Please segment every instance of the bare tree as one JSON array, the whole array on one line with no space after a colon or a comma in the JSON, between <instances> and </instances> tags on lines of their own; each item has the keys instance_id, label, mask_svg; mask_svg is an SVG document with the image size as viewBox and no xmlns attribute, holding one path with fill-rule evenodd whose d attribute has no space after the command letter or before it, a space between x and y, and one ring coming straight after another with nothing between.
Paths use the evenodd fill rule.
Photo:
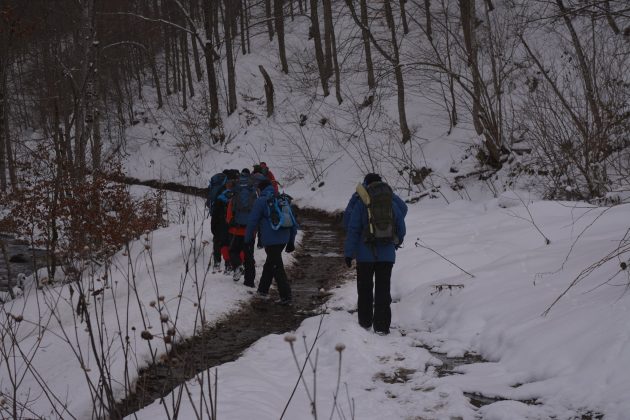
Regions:
<instances>
[{"instance_id":1,"label":"bare tree","mask_svg":"<svg viewBox=\"0 0 630 420\"><path fill-rule=\"evenodd\" d=\"M273 40L274 34L273 18L272 5L272 0L264 0L265 2L265 10L267 26L267 29L270 41Z\"/></svg>"},{"instance_id":2,"label":"bare tree","mask_svg":"<svg viewBox=\"0 0 630 420\"><path fill-rule=\"evenodd\" d=\"M284 15L283 6L284 0L274 0L274 13L275 29L277 34L279 53L281 64L282 71L286 74L289 72L288 67L285 44L284 33Z\"/></svg>"},{"instance_id":3,"label":"bare tree","mask_svg":"<svg viewBox=\"0 0 630 420\"><path fill-rule=\"evenodd\" d=\"M324 54L322 47L318 11L318 0L310 0L311 8L311 12L310 16L311 20L311 26L310 31L314 41L315 53L319 72L320 80L322 85L323 93L325 97L329 95L328 80Z\"/></svg>"},{"instance_id":4,"label":"bare tree","mask_svg":"<svg viewBox=\"0 0 630 420\"><path fill-rule=\"evenodd\" d=\"M360 20L362 28L362 35L364 47L367 72L367 80L369 89L372 90L375 88L376 84L374 74L374 68L372 58L370 43L368 18L368 14L366 0L360 0Z\"/></svg>"},{"instance_id":5,"label":"bare tree","mask_svg":"<svg viewBox=\"0 0 630 420\"><path fill-rule=\"evenodd\" d=\"M224 31L225 51L227 64L228 94L227 110L229 115L235 111L237 107L236 82L236 77L233 48L233 41L234 35L232 32L233 27L234 14L234 3L230 0L224 0L224 16L223 25Z\"/></svg>"},{"instance_id":6,"label":"bare tree","mask_svg":"<svg viewBox=\"0 0 630 420\"><path fill-rule=\"evenodd\" d=\"M340 71L337 54L337 47L332 16L332 9L331 0L323 0L324 15L326 31L330 34L331 55L332 65L335 77L335 86L336 98L339 104L341 104L343 100L341 95L340 78Z\"/></svg>"}]
</instances>

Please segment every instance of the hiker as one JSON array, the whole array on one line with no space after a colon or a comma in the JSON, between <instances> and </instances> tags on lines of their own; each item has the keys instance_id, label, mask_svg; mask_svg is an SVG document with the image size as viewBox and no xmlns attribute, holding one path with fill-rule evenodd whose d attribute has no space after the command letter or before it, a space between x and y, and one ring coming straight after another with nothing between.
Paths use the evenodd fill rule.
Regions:
<instances>
[{"instance_id":1,"label":"hiker","mask_svg":"<svg viewBox=\"0 0 630 420\"><path fill-rule=\"evenodd\" d=\"M275 193L278 194L279 190L279 184L276 179L274 175L270 170L265 162L260 162L260 164L254 165L254 169L253 173L256 174L260 173L270 181Z\"/></svg>"},{"instance_id":2,"label":"hiker","mask_svg":"<svg viewBox=\"0 0 630 420\"><path fill-rule=\"evenodd\" d=\"M206 202L206 206L209 210L211 221L211 232L213 236L213 270L216 271L220 268L221 258L221 249L227 241L228 232L227 225L225 221L225 214L227 207L227 201L219 202L219 197L225 192L228 182L227 169L222 172L213 175L209 183L208 190L208 196ZM226 266L230 266L229 265L226 259Z\"/></svg>"},{"instance_id":3,"label":"hiker","mask_svg":"<svg viewBox=\"0 0 630 420\"><path fill-rule=\"evenodd\" d=\"M404 219L407 209L406 204L395 195L387 184L383 182L378 174L369 173L365 178L363 183L357 186L357 194L359 198L352 207L347 226L347 234L344 253L346 265L351 268L352 260L356 259L359 324L366 329L373 327L375 332L380 335L388 335L391 322L391 307L390 280L396 251L403 242L406 231Z\"/></svg>"},{"instance_id":4,"label":"hiker","mask_svg":"<svg viewBox=\"0 0 630 420\"><path fill-rule=\"evenodd\" d=\"M282 258L283 249L288 253L293 252L295 248L294 242L297 231L297 225L290 209L290 202L286 204L288 200L275 192L270 180L266 179L259 183L260 197L256 200L248 221L245 237L246 244L253 244L255 231L257 231L261 242L265 250L266 258L258 287L257 296L263 299L268 299L268 292L273 280L275 279L280 297L276 303L289 306L292 302L292 294L285 270ZM277 204L282 200L282 204Z\"/></svg>"},{"instance_id":5,"label":"hiker","mask_svg":"<svg viewBox=\"0 0 630 420\"><path fill-rule=\"evenodd\" d=\"M214 259L213 272L220 271L220 259L222 255L225 264L224 273L230 275L233 270L229 251L229 247L231 240L231 236L226 218L228 205L233 195L233 187L234 181L228 180L222 193L218 196L214 206L211 218L211 229L213 233L213 243ZM216 250L218 246L219 252L218 256Z\"/></svg>"},{"instance_id":6,"label":"hiker","mask_svg":"<svg viewBox=\"0 0 630 420\"><path fill-rule=\"evenodd\" d=\"M349 201L343 214L342 221L344 230L347 232L350 220L350 216L355 205L360 199L358 192L354 192L351 197ZM393 197L395 205L401 210L403 218L407 216L406 215L408 210L407 206L403 200L398 196L394 193ZM381 178L378 174L368 174L365 178L363 184L364 188L366 185L366 180L369 180L370 182L377 181L379 182L383 180Z\"/></svg>"},{"instance_id":7,"label":"hiker","mask_svg":"<svg viewBox=\"0 0 630 420\"><path fill-rule=\"evenodd\" d=\"M238 182L234 185L232 198L228 205L226 220L229 226L228 231L231 235L229 251L233 270L233 281L238 282L244 273L244 285L250 287L255 287L254 281L255 277L255 265L253 244L249 244L244 241L247 223L255 202L258 197L256 189L252 185L249 168L244 168L241 172ZM243 261L241 263L241 253Z\"/></svg>"}]
</instances>

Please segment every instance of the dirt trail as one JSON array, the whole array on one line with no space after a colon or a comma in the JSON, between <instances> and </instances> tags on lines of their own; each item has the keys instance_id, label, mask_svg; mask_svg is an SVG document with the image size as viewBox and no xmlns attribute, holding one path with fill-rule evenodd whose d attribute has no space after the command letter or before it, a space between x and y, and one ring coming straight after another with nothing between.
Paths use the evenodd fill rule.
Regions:
<instances>
[{"instance_id":1,"label":"dirt trail","mask_svg":"<svg viewBox=\"0 0 630 420\"><path fill-rule=\"evenodd\" d=\"M277 305L272 302L278 296L274 288L270 301L251 300L245 303L236 311L230 314L214 326L200 334L174 346L166 362L150 366L139 373L135 392L119 403L119 413L123 417L139 410L157 399L166 395L178 385L204 370L237 359L243 351L260 338L269 334L286 332L296 329L306 317L314 315L330 294L328 290L341 283L347 272L343 263L343 233L338 219L321 212L301 210L298 217L300 225L304 232L302 244L295 252L296 262L287 270L293 293L293 305L288 307ZM262 267L257 267L257 285ZM234 287L244 287L239 283ZM196 193L188 189L188 193Z\"/></svg>"}]
</instances>

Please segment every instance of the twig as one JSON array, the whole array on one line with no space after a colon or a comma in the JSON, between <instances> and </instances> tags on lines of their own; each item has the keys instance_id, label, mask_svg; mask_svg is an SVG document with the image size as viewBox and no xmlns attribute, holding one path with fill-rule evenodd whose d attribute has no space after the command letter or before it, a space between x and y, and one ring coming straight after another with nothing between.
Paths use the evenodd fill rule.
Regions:
<instances>
[{"instance_id":1,"label":"twig","mask_svg":"<svg viewBox=\"0 0 630 420\"><path fill-rule=\"evenodd\" d=\"M475 278L475 276L469 272L465 270L455 263L427 245L424 245L419 242L421 242L425 243L418 238L417 239L414 245L417 247L420 247L431 251L457 268L472 278Z\"/></svg>"}]
</instances>

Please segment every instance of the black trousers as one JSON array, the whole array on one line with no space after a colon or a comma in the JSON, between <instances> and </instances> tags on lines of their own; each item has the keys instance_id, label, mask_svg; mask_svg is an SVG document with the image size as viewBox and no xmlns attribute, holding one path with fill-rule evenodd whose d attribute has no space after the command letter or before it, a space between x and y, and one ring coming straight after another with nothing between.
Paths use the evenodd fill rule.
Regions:
<instances>
[{"instance_id":1,"label":"black trousers","mask_svg":"<svg viewBox=\"0 0 630 420\"><path fill-rule=\"evenodd\" d=\"M240 254L242 250L244 254L244 284L251 286L254 286L255 272L254 247L254 243L246 244L244 242L244 236L232 235L231 241L229 249L230 255L230 260L232 267L236 270L241 264Z\"/></svg>"},{"instance_id":2,"label":"black trousers","mask_svg":"<svg viewBox=\"0 0 630 420\"><path fill-rule=\"evenodd\" d=\"M370 328L373 324L375 332L389 333L391 321L391 311L390 307L391 301L390 286L391 274L394 263L388 262L358 262L356 266L357 272L358 312L359 324L365 328Z\"/></svg>"},{"instance_id":3,"label":"black trousers","mask_svg":"<svg viewBox=\"0 0 630 420\"><path fill-rule=\"evenodd\" d=\"M213 261L216 265L216 263L220 263L221 259L221 249L223 245L223 240L217 236L213 236Z\"/></svg>"},{"instance_id":4,"label":"black trousers","mask_svg":"<svg viewBox=\"0 0 630 420\"><path fill-rule=\"evenodd\" d=\"M263 269L258 288L258 291L262 293L268 293L270 287L274 278L275 278L281 300L291 299L291 290L284 267L282 256L282 252L286 244L281 244L279 245L273 245L265 247L265 251L267 256Z\"/></svg>"}]
</instances>

